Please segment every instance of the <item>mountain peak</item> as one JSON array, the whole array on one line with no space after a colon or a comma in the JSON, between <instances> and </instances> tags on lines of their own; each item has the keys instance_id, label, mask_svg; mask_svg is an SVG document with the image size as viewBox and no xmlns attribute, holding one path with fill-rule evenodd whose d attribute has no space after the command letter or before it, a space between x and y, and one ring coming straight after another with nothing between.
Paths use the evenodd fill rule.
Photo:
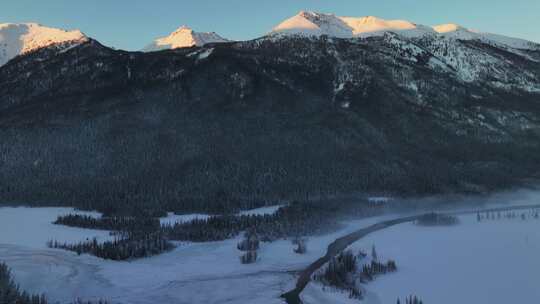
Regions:
<instances>
[{"instance_id":1,"label":"mountain peak","mask_svg":"<svg viewBox=\"0 0 540 304\"><path fill-rule=\"evenodd\" d=\"M0 25L0 66L4 64L16 56L30 52L40 48L48 47L54 45L65 45L68 47L75 44L79 44L88 40L88 38L81 31L77 30L68 31L60 29L47 27L36 23L5 23Z\"/></svg>"},{"instance_id":2,"label":"mountain peak","mask_svg":"<svg viewBox=\"0 0 540 304\"><path fill-rule=\"evenodd\" d=\"M190 27L183 25L173 32L168 36L159 38L155 40L149 45L145 47L142 51L147 52L170 49L183 48L197 46L203 46L209 43L221 43L230 41L220 36L214 32L196 32Z\"/></svg>"},{"instance_id":3,"label":"mountain peak","mask_svg":"<svg viewBox=\"0 0 540 304\"><path fill-rule=\"evenodd\" d=\"M309 36L317 36L326 35L331 37L344 38L363 37L383 34L385 32L399 32L407 36L417 36L429 33L434 33L433 29L425 26L419 26L414 23L403 20L386 20L374 16L356 17L342 17L331 14L327 14L315 12L301 11L296 15L284 21L278 25L272 30L271 34L288 35L286 34Z\"/></svg>"},{"instance_id":4,"label":"mountain peak","mask_svg":"<svg viewBox=\"0 0 540 304\"><path fill-rule=\"evenodd\" d=\"M329 36L343 38L352 38L352 33L351 28L337 16L332 14L327 14L309 11L300 11L298 14L284 21L273 28L271 34L288 35L315 36L327 35Z\"/></svg>"},{"instance_id":5,"label":"mountain peak","mask_svg":"<svg viewBox=\"0 0 540 304\"><path fill-rule=\"evenodd\" d=\"M182 25L171 34L171 35L183 33L192 33L194 32L193 29L188 26L184 25Z\"/></svg>"}]
</instances>

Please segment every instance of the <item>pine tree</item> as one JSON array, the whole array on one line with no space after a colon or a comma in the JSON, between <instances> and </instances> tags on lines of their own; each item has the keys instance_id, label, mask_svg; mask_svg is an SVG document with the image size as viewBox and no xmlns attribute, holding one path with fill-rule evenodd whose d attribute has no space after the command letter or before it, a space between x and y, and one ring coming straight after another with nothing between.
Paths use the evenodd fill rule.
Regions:
<instances>
[{"instance_id":1,"label":"pine tree","mask_svg":"<svg viewBox=\"0 0 540 304\"><path fill-rule=\"evenodd\" d=\"M374 261L378 261L378 257L375 246L374 244L372 247L371 257L372 255L372 260Z\"/></svg>"}]
</instances>

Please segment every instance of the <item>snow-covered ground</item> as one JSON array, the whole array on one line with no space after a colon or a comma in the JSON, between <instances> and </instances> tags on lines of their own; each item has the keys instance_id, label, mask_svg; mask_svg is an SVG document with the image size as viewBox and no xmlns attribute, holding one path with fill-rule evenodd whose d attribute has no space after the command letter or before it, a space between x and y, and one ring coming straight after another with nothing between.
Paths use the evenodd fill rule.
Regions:
<instances>
[{"instance_id":1,"label":"snow-covered ground","mask_svg":"<svg viewBox=\"0 0 540 304\"><path fill-rule=\"evenodd\" d=\"M381 262L390 259L397 260L398 272L377 277L375 281L363 286L367 292L364 304L377 304L396 303L397 297L402 299L410 295L418 295L426 303L448 304L453 303L490 303L494 304L513 303L536 303L540 296L538 285L540 279L540 220L532 218L525 220L519 218L477 222L476 215L460 216L460 225L449 227L423 227L409 223L396 226L373 234L353 244L350 248L355 252L361 250L368 254L375 245ZM358 301L349 299L346 294L322 288L320 284L312 284L305 290L303 298L307 303L359 303Z\"/></svg>"},{"instance_id":2,"label":"snow-covered ground","mask_svg":"<svg viewBox=\"0 0 540 304\"><path fill-rule=\"evenodd\" d=\"M72 242L95 238L99 240L103 240L111 238L108 231L92 230L66 227L52 224L58 216L72 213L94 216L100 216L100 213L92 212L77 211L71 208L26 208L22 207L18 208L4 207L0 207L0 244L5 244L21 246L39 249L46 248L46 242L53 239L62 242Z\"/></svg>"},{"instance_id":3,"label":"snow-covered ground","mask_svg":"<svg viewBox=\"0 0 540 304\"><path fill-rule=\"evenodd\" d=\"M70 228L50 224L57 215L74 211L66 208L1 208L0 213L0 260L6 261L13 270L15 277L24 289L34 292L45 292L52 300L67 303L77 297L85 299L95 299L104 298L117 303L283 303L278 296L293 286L296 278L290 272L300 270L325 253L327 245L342 234L350 232L362 226L372 224L379 220L375 218L349 222L341 231L308 240L308 254L298 255L293 252L294 247L290 241L286 240L262 244L257 264L243 265L239 263L240 252L235 248L240 238L218 242L200 243L183 243L171 252L150 258L127 262L106 261L87 255L78 256L74 253L45 248L45 242L53 235L65 235L72 233L69 238L62 239L74 241L96 236L103 232ZM18 237L6 237L16 234L21 223L26 223L28 233ZM249 212L259 214L277 211L277 206L272 208L256 209ZM41 236L37 238L30 235L32 231Z\"/></svg>"},{"instance_id":4,"label":"snow-covered ground","mask_svg":"<svg viewBox=\"0 0 540 304\"><path fill-rule=\"evenodd\" d=\"M45 242L52 237L73 241L93 237L108 237L106 232L70 228L49 224L60 214L74 212L65 208L0 208L0 260L7 262L22 287L34 292L45 292L53 302L67 303L77 297L88 299L104 298L116 303L283 303L279 295L293 287L297 278L290 272L302 269L325 253L327 245L340 236L382 220L397 217L393 215L347 222L344 228L333 234L309 238L307 255L296 255L290 241L284 240L262 245L257 263L243 266L239 261L240 252L235 248L239 239L206 243L183 243L171 252L150 258L127 262L104 261L87 255L78 256L70 252L45 248ZM404 224L375 233L351 246L367 250L375 244L381 257L395 259L399 269L397 273L381 277L366 286L368 293L366 304L395 303L398 296L402 298L412 293L421 296L425 303L441 304L458 302L477 303L533 303L540 295L534 284L540 280L540 265L536 258L540 255L540 220L506 220L477 223L475 216L465 216L459 226L430 228ZM329 303L359 303L338 292L323 291L319 285L311 283L304 292L302 297L308 304ZM527 202L535 204L537 196L531 195Z\"/></svg>"}]
</instances>

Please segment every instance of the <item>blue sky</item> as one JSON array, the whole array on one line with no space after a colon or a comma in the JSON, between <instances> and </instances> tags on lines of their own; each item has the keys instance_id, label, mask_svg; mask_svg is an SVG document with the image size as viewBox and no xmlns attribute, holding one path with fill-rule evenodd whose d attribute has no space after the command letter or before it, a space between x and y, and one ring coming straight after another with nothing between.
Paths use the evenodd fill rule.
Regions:
<instances>
[{"instance_id":1,"label":"blue sky","mask_svg":"<svg viewBox=\"0 0 540 304\"><path fill-rule=\"evenodd\" d=\"M265 33L282 20L302 10L311 10L349 16L360 16L371 15L387 19L403 19L418 23L430 25L453 22L470 28L518 37L540 42L540 0L514 0L510 1L486 0L358 0L325 1L321 0L157 0L150 1L145 0L2 0L0 6L0 23L11 22L37 22L45 25L69 29L80 29L88 35L107 45L130 50L140 49L157 37L167 35L181 25L187 25L198 31L215 31L228 39L246 39L255 38Z\"/></svg>"}]
</instances>

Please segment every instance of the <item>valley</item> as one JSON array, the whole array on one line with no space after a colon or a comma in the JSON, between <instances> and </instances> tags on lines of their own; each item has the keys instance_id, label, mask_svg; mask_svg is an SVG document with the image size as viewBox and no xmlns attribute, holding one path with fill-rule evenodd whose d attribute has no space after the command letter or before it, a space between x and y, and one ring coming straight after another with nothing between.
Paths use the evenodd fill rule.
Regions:
<instances>
[{"instance_id":1,"label":"valley","mask_svg":"<svg viewBox=\"0 0 540 304\"><path fill-rule=\"evenodd\" d=\"M28 10L17 6L28 0L7 1L1 5L0 27L0 304L252 304L373 304L534 303L538 297L540 238L540 43L534 41L537 18L507 18L518 6L509 8L498 19L489 15L498 5L477 7L471 3L452 17L469 25L447 22L453 10L436 3L392 9L391 20L369 15L343 15L382 5L384 1L347 5L327 2L340 15L299 8L298 3L260 3L247 12L253 2L237 0L245 5L215 2L196 12L202 1L158 3L83 2L32 2ZM68 30L25 21L38 17L58 27L85 27ZM411 17L423 22L395 19L394 12ZM325 5L312 3L309 7L329 9Z\"/></svg>"},{"instance_id":2,"label":"valley","mask_svg":"<svg viewBox=\"0 0 540 304\"><path fill-rule=\"evenodd\" d=\"M86 255L81 256L61 250L47 249L45 244L51 234L62 240L81 240L94 237L107 238L104 232L52 225L57 215L75 212L65 208L0 208L1 230L0 259L8 263L23 288L36 293L44 292L50 300L68 303L77 297L87 300L105 299L111 303L152 303L156 301L182 303L238 303L254 299L258 303L284 303L280 296L294 287L301 270L326 252L328 245L347 234L359 235L358 227L379 227L384 230L370 234L349 246L351 250L367 249L375 245L384 256L396 259L399 270L365 285L365 303L385 303L394 298L416 294L427 300L439 299L437 290L451 284L456 288L469 288L469 284L455 276L462 267L446 268L438 265L452 257L458 259L459 265L467 258L467 265L490 266L490 261L482 263L474 257L497 252L491 259L515 260L515 251L502 249L511 246L526 246L530 251L527 256L532 258L538 248L536 231L540 221L534 219L524 220L520 218L477 223L475 212L467 216L464 211L458 211L460 224L450 227L423 227L405 223L387 229L381 222L388 221L394 223L399 214L391 214L358 220L347 220L342 228L330 234L309 237L307 254L295 254L290 239L261 244L258 262L244 265L237 260L241 252L235 247L241 237L223 241L203 243L182 242L171 252L148 258L124 262L107 261ZM539 194L534 191L521 191L516 194L507 193L484 199L482 209L493 212L507 210L534 210ZM307 303L358 303L339 291L322 291L319 283L311 282L300 296ZM38 221L27 221L26 231L33 234L40 232L34 238L24 237L17 239L6 238L15 227L17 219L37 217ZM523 276L536 275L539 265L529 258L507 266L520 271ZM474 290L467 289L471 298L498 302L487 292L491 285L485 284ZM485 281L495 269L482 268L475 276ZM521 290L515 286L511 295L518 293L531 295L530 284L523 284ZM447 293L443 303L452 303L460 296ZM423 279L432 283L417 283ZM434 246L438 242L448 244ZM488 237L494 233L499 237ZM431 273L435 266L439 270ZM469 242L477 242L475 247Z\"/></svg>"}]
</instances>

